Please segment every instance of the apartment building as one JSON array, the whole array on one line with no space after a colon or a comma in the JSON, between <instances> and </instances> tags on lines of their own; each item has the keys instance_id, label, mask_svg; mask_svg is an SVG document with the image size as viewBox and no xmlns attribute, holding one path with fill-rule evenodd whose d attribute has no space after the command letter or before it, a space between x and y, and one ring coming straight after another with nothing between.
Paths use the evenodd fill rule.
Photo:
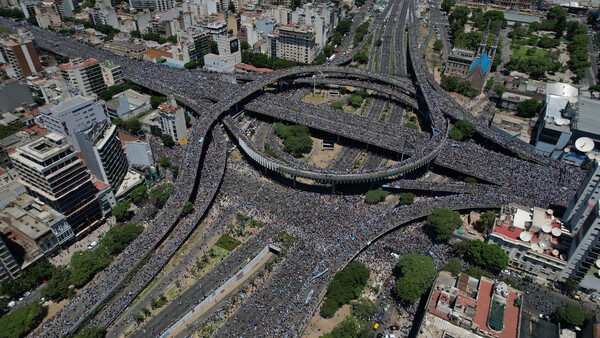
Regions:
<instances>
[{"instance_id":1,"label":"apartment building","mask_svg":"<svg viewBox=\"0 0 600 338\"><path fill-rule=\"evenodd\" d=\"M19 176L18 181L26 187L32 196L38 198L52 208L64 215L77 237L81 236L96 227L103 216L97 198L98 190L93 186L90 175L85 169L83 163L65 137L55 133L49 133L18 148L10 156Z\"/></svg>"},{"instance_id":2,"label":"apartment building","mask_svg":"<svg viewBox=\"0 0 600 338\"><path fill-rule=\"evenodd\" d=\"M167 103L159 105L158 110L162 132L171 136L175 142L183 144L187 141L187 130L185 122L184 109L183 107L178 107L174 99L170 99Z\"/></svg>"},{"instance_id":3,"label":"apartment building","mask_svg":"<svg viewBox=\"0 0 600 338\"><path fill-rule=\"evenodd\" d=\"M51 104L45 105L39 108L40 113L37 117L37 122L40 126L65 137L69 143L71 143L77 152L82 150L75 136L75 132L87 124L94 122L100 122L109 119L108 111L105 102L101 100L94 100L81 96L77 96L57 104Z\"/></svg>"},{"instance_id":4,"label":"apartment building","mask_svg":"<svg viewBox=\"0 0 600 338\"><path fill-rule=\"evenodd\" d=\"M88 170L101 181L111 186L113 191L117 192L127 173L128 169L128 164L127 159L117 135L116 126L111 124L108 120L104 120L100 122L90 122L75 132L76 138L81 148L81 152Z\"/></svg>"},{"instance_id":5,"label":"apartment building","mask_svg":"<svg viewBox=\"0 0 600 338\"><path fill-rule=\"evenodd\" d=\"M34 45L33 40L20 36L11 35L0 39L0 63L9 64L14 70L17 79L22 80L43 70L40 60Z\"/></svg>"},{"instance_id":6,"label":"apartment building","mask_svg":"<svg viewBox=\"0 0 600 338\"><path fill-rule=\"evenodd\" d=\"M124 81L123 77L123 73L120 65L114 64L107 60L101 64L101 68L103 77L103 80L107 86L111 86L118 85L122 84Z\"/></svg>"},{"instance_id":7,"label":"apartment building","mask_svg":"<svg viewBox=\"0 0 600 338\"><path fill-rule=\"evenodd\" d=\"M80 91L81 95L88 96L99 93L106 89L106 85L104 81L100 64L97 60L93 59L84 60L80 58L72 59L68 64L60 65L61 74L64 79L70 83L74 90Z\"/></svg>"},{"instance_id":8,"label":"apartment building","mask_svg":"<svg viewBox=\"0 0 600 338\"><path fill-rule=\"evenodd\" d=\"M316 55L315 31L310 27L304 28L297 28L295 25L291 24L290 25L279 27L273 33L268 35L269 41L269 56L275 56L285 60L289 60L304 64L311 64Z\"/></svg>"}]
</instances>

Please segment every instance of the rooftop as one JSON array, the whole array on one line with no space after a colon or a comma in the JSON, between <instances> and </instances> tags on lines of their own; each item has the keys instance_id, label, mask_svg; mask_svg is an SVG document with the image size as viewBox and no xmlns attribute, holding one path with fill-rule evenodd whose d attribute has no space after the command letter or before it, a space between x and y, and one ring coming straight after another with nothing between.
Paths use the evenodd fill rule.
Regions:
<instances>
[{"instance_id":1,"label":"rooftop","mask_svg":"<svg viewBox=\"0 0 600 338\"><path fill-rule=\"evenodd\" d=\"M583 97L579 97L577 105L578 118L579 118L576 125L576 129L598 135L600 132L600 101Z\"/></svg>"},{"instance_id":2,"label":"rooftop","mask_svg":"<svg viewBox=\"0 0 600 338\"><path fill-rule=\"evenodd\" d=\"M87 67L97 64L98 64L98 61L94 59L87 59L89 60L81 61L77 62L76 60L72 60L72 61L66 64L60 66L61 71L62 70L69 70Z\"/></svg>"}]
</instances>

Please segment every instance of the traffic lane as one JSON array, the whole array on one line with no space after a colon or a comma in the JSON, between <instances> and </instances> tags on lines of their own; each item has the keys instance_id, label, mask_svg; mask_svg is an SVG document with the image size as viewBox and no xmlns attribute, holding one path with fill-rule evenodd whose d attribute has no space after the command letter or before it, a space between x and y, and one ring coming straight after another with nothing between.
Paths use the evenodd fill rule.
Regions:
<instances>
[{"instance_id":1,"label":"traffic lane","mask_svg":"<svg viewBox=\"0 0 600 338\"><path fill-rule=\"evenodd\" d=\"M596 53L597 53L594 48L594 46L593 37L591 37L588 42L588 50L590 58L590 66L586 68L586 77L588 80L589 85L595 85L597 82L597 70L596 72L597 66Z\"/></svg>"},{"instance_id":2,"label":"traffic lane","mask_svg":"<svg viewBox=\"0 0 600 338\"><path fill-rule=\"evenodd\" d=\"M570 304L578 307L582 307L589 312L595 312L597 309L595 303L586 300L578 301L568 296L556 291L549 290L544 286L538 286L534 288L525 286L524 309L536 316L543 314L549 315L554 312L557 306L564 304Z\"/></svg>"}]
</instances>

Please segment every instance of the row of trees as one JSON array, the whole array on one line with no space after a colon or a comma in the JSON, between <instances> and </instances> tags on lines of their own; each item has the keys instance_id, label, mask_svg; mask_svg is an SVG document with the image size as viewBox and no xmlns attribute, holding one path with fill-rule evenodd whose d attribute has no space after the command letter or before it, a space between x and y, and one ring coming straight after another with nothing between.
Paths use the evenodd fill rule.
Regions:
<instances>
[{"instance_id":1,"label":"row of trees","mask_svg":"<svg viewBox=\"0 0 600 338\"><path fill-rule=\"evenodd\" d=\"M354 37L353 42L354 46L356 46L360 44L368 32L370 25L371 24L367 21L357 27Z\"/></svg>"},{"instance_id":2,"label":"row of trees","mask_svg":"<svg viewBox=\"0 0 600 338\"><path fill-rule=\"evenodd\" d=\"M11 312L11 313L0 318L0 338L5 338L24 337L41 323L47 312L47 308L43 306L40 302L34 302L33 304L19 308Z\"/></svg>"},{"instance_id":3,"label":"row of trees","mask_svg":"<svg viewBox=\"0 0 600 338\"><path fill-rule=\"evenodd\" d=\"M139 92L142 90L140 86L133 84L130 80L126 80L125 82L119 85L115 85L108 88L98 94L99 97L106 101L110 99L115 95L124 91L128 89L131 89Z\"/></svg>"},{"instance_id":4,"label":"row of trees","mask_svg":"<svg viewBox=\"0 0 600 338\"><path fill-rule=\"evenodd\" d=\"M335 29L333 36L332 36L330 44L326 45L321 53L313 60L313 64L317 65L325 62L335 51L335 45L340 44L343 39L344 35L350 31L352 20L348 18L338 23Z\"/></svg>"}]
</instances>

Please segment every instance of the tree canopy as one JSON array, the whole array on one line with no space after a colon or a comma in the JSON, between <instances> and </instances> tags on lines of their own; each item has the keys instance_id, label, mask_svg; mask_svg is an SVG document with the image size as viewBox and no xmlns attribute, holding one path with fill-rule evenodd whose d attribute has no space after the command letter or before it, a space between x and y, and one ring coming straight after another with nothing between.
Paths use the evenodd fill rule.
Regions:
<instances>
[{"instance_id":1,"label":"tree canopy","mask_svg":"<svg viewBox=\"0 0 600 338\"><path fill-rule=\"evenodd\" d=\"M159 160L159 164L163 167L169 167L171 163L171 158L166 156L164 157L163 157Z\"/></svg>"},{"instance_id":2,"label":"tree canopy","mask_svg":"<svg viewBox=\"0 0 600 338\"><path fill-rule=\"evenodd\" d=\"M354 261L349 263L346 267L335 274L333 279L330 283L327 290L325 303L321 306L321 315L326 318L329 318L334 315L340 305L346 304L352 300L357 298L366 284L368 280L370 273L366 266L360 262Z\"/></svg>"},{"instance_id":3,"label":"tree canopy","mask_svg":"<svg viewBox=\"0 0 600 338\"><path fill-rule=\"evenodd\" d=\"M459 212L448 209L436 209L432 214L427 217L427 224L431 229L433 233L435 240L440 241L444 241L449 239L452 237L454 230L458 229L463 223Z\"/></svg>"},{"instance_id":4,"label":"tree canopy","mask_svg":"<svg viewBox=\"0 0 600 338\"><path fill-rule=\"evenodd\" d=\"M118 223L126 220L130 216L130 212L129 209L131 205L131 201L125 199L120 202L113 208L112 213L115 217Z\"/></svg>"},{"instance_id":5,"label":"tree canopy","mask_svg":"<svg viewBox=\"0 0 600 338\"><path fill-rule=\"evenodd\" d=\"M77 338L102 338L106 336L106 330L101 328L95 327L87 327L79 333L76 337Z\"/></svg>"},{"instance_id":6,"label":"tree canopy","mask_svg":"<svg viewBox=\"0 0 600 338\"><path fill-rule=\"evenodd\" d=\"M148 190L145 185L142 185L135 188L135 189L130 192L129 197L133 203L138 203L144 200L148 195Z\"/></svg>"},{"instance_id":7,"label":"tree canopy","mask_svg":"<svg viewBox=\"0 0 600 338\"><path fill-rule=\"evenodd\" d=\"M396 265L396 270L399 276L394 287L394 293L396 297L406 304L413 304L422 294L426 292L431 285L436 275L435 266L431 257L418 254L406 254L400 259Z\"/></svg>"},{"instance_id":8,"label":"tree canopy","mask_svg":"<svg viewBox=\"0 0 600 338\"><path fill-rule=\"evenodd\" d=\"M299 157L303 154L311 151L313 144L308 127L300 125L286 125L282 123L277 123L275 126L275 132L279 138L283 139L284 151L295 157Z\"/></svg>"},{"instance_id":9,"label":"tree canopy","mask_svg":"<svg viewBox=\"0 0 600 338\"><path fill-rule=\"evenodd\" d=\"M453 258L448 261L448 263L443 267L443 271L444 270L451 272L453 276L457 276L461 272L463 268L461 260L457 258Z\"/></svg>"},{"instance_id":10,"label":"tree canopy","mask_svg":"<svg viewBox=\"0 0 600 338\"><path fill-rule=\"evenodd\" d=\"M398 203L398 205L408 205L413 203L414 201L415 196L414 194L409 192L404 192L406 193L401 193L400 196Z\"/></svg>"},{"instance_id":11,"label":"tree canopy","mask_svg":"<svg viewBox=\"0 0 600 338\"><path fill-rule=\"evenodd\" d=\"M161 140L164 146L168 147L172 147L174 144L175 143L171 135L167 134L163 134L161 137Z\"/></svg>"},{"instance_id":12,"label":"tree canopy","mask_svg":"<svg viewBox=\"0 0 600 338\"><path fill-rule=\"evenodd\" d=\"M497 244L489 244L477 239L478 240L471 241L466 256L470 261L479 266L487 268L494 272L498 272L506 268L509 262L509 257Z\"/></svg>"},{"instance_id":13,"label":"tree canopy","mask_svg":"<svg viewBox=\"0 0 600 338\"><path fill-rule=\"evenodd\" d=\"M352 315L357 318L365 321L369 321L374 315L378 308L371 299L362 297L351 302Z\"/></svg>"},{"instance_id":14,"label":"tree canopy","mask_svg":"<svg viewBox=\"0 0 600 338\"><path fill-rule=\"evenodd\" d=\"M41 290L41 295L55 302L59 302L64 299L71 298L75 295L74 290L70 288L71 269L63 268L57 268L52 278L47 282L45 287Z\"/></svg>"},{"instance_id":15,"label":"tree canopy","mask_svg":"<svg viewBox=\"0 0 600 338\"><path fill-rule=\"evenodd\" d=\"M494 223L497 216L495 211L491 210L486 210L481 216L479 220L477 220L476 225L477 230L483 233L489 231L492 227Z\"/></svg>"},{"instance_id":16,"label":"tree canopy","mask_svg":"<svg viewBox=\"0 0 600 338\"><path fill-rule=\"evenodd\" d=\"M365 195L365 202L369 204L374 204L382 201L387 197L388 193L388 192L380 187L376 189L367 191Z\"/></svg>"},{"instance_id":17,"label":"tree canopy","mask_svg":"<svg viewBox=\"0 0 600 338\"><path fill-rule=\"evenodd\" d=\"M558 306L555 310L555 314L558 320L570 326L582 326L586 318L586 312L580 308L574 305L568 303Z\"/></svg>"},{"instance_id":18,"label":"tree canopy","mask_svg":"<svg viewBox=\"0 0 600 338\"><path fill-rule=\"evenodd\" d=\"M19 308L0 318L0 338L5 338L24 337L41 323L47 312L47 308L43 306L40 302L34 302L32 305Z\"/></svg>"},{"instance_id":19,"label":"tree canopy","mask_svg":"<svg viewBox=\"0 0 600 338\"><path fill-rule=\"evenodd\" d=\"M166 184L162 184L155 187L150 190L150 196L151 198L157 205L162 206L168 199L172 193L174 189L173 185L169 183L164 183Z\"/></svg>"},{"instance_id":20,"label":"tree canopy","mask_svg":"<svg viewBox=\"0 0 600 338\"><path fill-rule=\"evenodd\" d=\"M522 101L517 104L517 116L528 118L535 116L535 114L539 111L540 107L540 102L535 99L528 99L523 101Z\"/></svg>"},{"instance_id":21,"label":"tree canopy","mask_svg":"<svg viewBox=\"0 0 600 338\"><path fill-rule=\"evenodd\" d=\"M370 323L364 321L353 317L348 315L342 322L335 326L331 333L324 335L324 337L339 338L366 338L370 337L371 331L371 327Z\"/></svg>"}]
</instances>

